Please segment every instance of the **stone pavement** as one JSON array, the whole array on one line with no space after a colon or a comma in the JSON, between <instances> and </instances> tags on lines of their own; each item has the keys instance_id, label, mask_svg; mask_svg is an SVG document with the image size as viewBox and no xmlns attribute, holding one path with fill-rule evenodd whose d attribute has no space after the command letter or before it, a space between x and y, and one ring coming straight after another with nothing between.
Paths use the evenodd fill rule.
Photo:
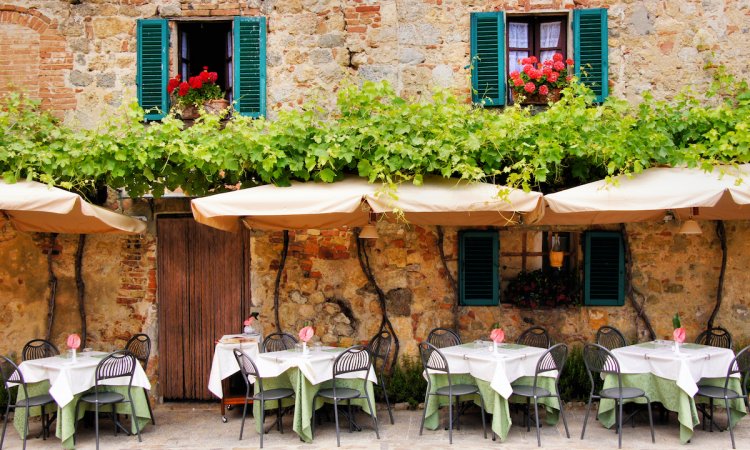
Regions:
<instances>
[{"instance_id":1,"label":"stone pavement","mask_svg":"<svg viewBox=\"0 0 750 450\"><path fill-rule=\"evenodd\" d=\"M200 403L168 403L154 407L158 426L148 425L142 434L143 442L139 444L136 437L122 435L114 436L111 422L105 418L101 422L101 448L110 450L129 449L161 450L166 449L247 449L258 448L259 442L252 417L246 421L244 440L238 441L241 413L241 407L228 412L228 423L221 423L218 404ZM424 435L419 437L420 411L395 411L396 425L389 424L385 410L380 410L381 424L381 439L377 440L369 425L370 421L359 415L364 431L351 434L341 430L341 449L384 450L398 449L421 450L433 450L439 448L471 449L476 448L537 449L534 429L528 433L522 426L513 426L506 442L491 441L491 432L486 440L482 438L481 423L477 409L472 409L463 417L460 431L454 431L454 442L452 448L448 443L448 432L444 430L433 431L425 430ZM679 430L675 415L671 414L668 423L656 423L656 444L651 444L647 421L644 413L638 420L635 428L624 427L623 449L670 449L693 450L710 448L710 450L732 449L728 432L703 432L698 425L691 444L683 445L679 443ZM579 405L569 407L567 416L572 439L566 439L562 423L555 427L542 426L542 449L617 449L617 435L590 418L585 440L579 440L585 410ZM264 439L264 449L297 449L304 450L336 448L334 424L324 421L316 430L316 441L311 444L302 443L291 430L291 416L286 416L283 436L274 429ZM738 449L750 449L750 419L744 418L734 430ZM79 449L95 449L93 428L81 427L77 440ZM60 449L60 441L53 437L46 441L33 437L28 440L27 449ZM9 425L4 449L21 449L21 441L17 432ZM31 434L36 437L40 428L40 422L31 422ZM513 414L513 421L521 423L520 414ZM718 421L723 424L723 413L718 413Z\"/></svg>"}]
</instances>

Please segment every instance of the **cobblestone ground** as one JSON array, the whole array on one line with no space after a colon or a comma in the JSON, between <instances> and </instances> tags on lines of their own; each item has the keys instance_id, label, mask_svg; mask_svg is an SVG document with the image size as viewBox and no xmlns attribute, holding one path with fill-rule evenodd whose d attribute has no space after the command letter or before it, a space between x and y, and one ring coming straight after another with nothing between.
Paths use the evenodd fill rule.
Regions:
<instances>
[{"instance_id":1,"label":"cobblestone ground","mask_svg":"<svg viewBox=\"0 0 750 450\"><path fill-rule=\"evenodd\" d=\"M113 435L110 421L103 419L100 449L245 449L258 448L259 442L252 417L246 423L244 440L238 441L241 415L241 407L228 412L228 423L222 423L216 404L196 403L169 403L155 407L157 426L148 425L143 432L141 444L134 436ZM393 449L432 450L437 448L453 448L466 449L494 447L510 449L537 449L535 433L517 425L513 426L507 440L503 442L483 438L478 410L471 410L462 418L461 431L454 431L454 442L452 447L448 444L447 430L426 431L419 437L420 411L395 411L395 426L387 422L387 413L382 409L378 414L385 422L381 424L381 439L377 440L367 420L360 414L363 431L350 434L347 429L341 433L341 449ZM680 445L678 423L674 414L670 415L668 421L656 423L656 444L651 443L645 413L643 418L639 417L634 428L629 425L624 429L623 449L708 449L712 450L731 449L729 432L705 432L698 425L691 444ZM585 440L579 440L585 410L579 406L571 406L567 414L571 437L567 439L561 422L557 427L542 426L542 449L617 449L617 435L590 418ZM285 431L283 435L274 430L265 436L264 449L327 449L336 447L334 423L325 421L316 430L316 441L311 444L302 443L291 430L291 416L285 418ZM41 423L33 422L27 449L61 449L60 441L53 437L45 441L38 437ZM735 437L738 449L750 449L750 419L744 418L735 429ZM77 437L78 449L95 449L94 429L82 426ZM17 432L10 426L6 433L4 449L21 449L21 441ZM521 424L520 414L513 414L513 421ZM723 425L724 414L720 411L717 420Z\"/></svg>"}]
</instances>

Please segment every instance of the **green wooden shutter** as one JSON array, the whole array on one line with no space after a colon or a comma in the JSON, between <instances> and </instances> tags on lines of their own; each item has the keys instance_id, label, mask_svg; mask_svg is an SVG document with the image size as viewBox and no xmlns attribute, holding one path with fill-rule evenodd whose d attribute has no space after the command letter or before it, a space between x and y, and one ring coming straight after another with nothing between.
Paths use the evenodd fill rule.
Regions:
<instances>
[{"instance_id":1,"label":"green wooden shutter","mask_svg":"<svg viewBox=\"0 0 750 450\"><path fill-rule=\"evenodd\" d=\"M498 233L494 231L465 231L459 233L459 282L460 304L470 306L487 306L498 305L499 300L498 251Z\"/></svg>"},{"instance_id":2,"label":"green wooden shutter","mask_svg":"<svg viewBox=\"0 0 750 450\"><path fill-rule=\"evenodd\" d=\"M596 100L599 104L604 101L608 95L608 36L607 9L574 9L574 57L576 74L583 83L593 90L596 95Z\"/></svg>"},{"instance_id":3,"label":"green wooden shutter","mask_svg":"<svg viewBox=\"0 0 750 450\"><path fill-rule=\"evenodd\" d=\"M613 306L622 306L624 302L625 265L623 244L621 234L617 232L588 232L585 236L585 278L584 299L586 305Z\"/></svg>"},{"instance_id":4,"label":"green wooden shutter","mask_svg":"<svg viewBox=\"0 0 750 450\"><path fill-rule=\"evenodd\" d=\"M168 76L168 43L169 33L166 19L138 19L137 24L137 88L139 104L145 110L145 120L158 120L164 117L169 108L169 97L166 91Z\"/></svg>"},{"instance_id":5,"label":"green wooden shutter","mask_svg":"<svg viewBox=\"0 0 750 450\"><path fill-rule=\"evenodd\" d=\"M471 50L472 102L487 106L505 105L506 91L506 81L507 77L505 65L505 35L504 12L471 13Z\"/></svg>"},{"instance_id":6,"label":"green wooden shutter","mask_svg":"<svg viewBox=\"0 0 750 450\"><path fill-rule=\"evenodd\" d=\"M242 115L253 117L265 116L266 112L266 24L265 17L236 17L234 21L234 79L233 94L234 108Z\"/></svg>"}]
</instances>

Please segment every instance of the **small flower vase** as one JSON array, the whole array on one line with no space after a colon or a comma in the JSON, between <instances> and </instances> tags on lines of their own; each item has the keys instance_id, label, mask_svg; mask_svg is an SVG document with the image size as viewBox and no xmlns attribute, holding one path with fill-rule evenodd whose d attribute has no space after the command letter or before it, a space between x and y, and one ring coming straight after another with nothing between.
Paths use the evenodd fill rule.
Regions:
<instances>
[{"instance_id":1,"label":"small flower vase","mask_svg":"<svg viewBox=\"0 0 750 450\"><path fill-rule=\"evenodd\" d=\"M71 357L71 361L74 363L78 362L77 361L77 353L76 349L70 349Z\"/></svg>"},{"instance_id":2,"label":"small flower vase","mask_svg":"<svg viewBox=\"0 0 750 450\"><path fill-rule=\"evenodd\" d=\"M673 350L675 354L680 354L680 343L676 341L675 340Z\"/></svg>"},{"instance_id":3,"label":"small flower vase","mask_svg":"<svg viewBox=\"0 0 750 450\"><path fill-rule=\"evenodd\" d=\"M493 341L493 353L498 353L498 343L495 341Z\"/></svg>"},{"instance_id":4,"label":"small flower vase","mask_svg":"<svg viewBox=\"0 0 750 450\"><path fill-rule=\"evenodd\" d=\"M249 325L245 325L243 329L243 334L248 335L253 333L253 327Z\"/></svg>"},{"instance_id":5,"label":"small flower vase","mask_svg":"<svg viewBox=\"0 0 750 450\"><path fill-rule=\"evenodd\" d=\"M309 349L306 342L303 341L302 346L302 354L304 355L308 355L309 353Z\"/></svg>"}]
</instances>

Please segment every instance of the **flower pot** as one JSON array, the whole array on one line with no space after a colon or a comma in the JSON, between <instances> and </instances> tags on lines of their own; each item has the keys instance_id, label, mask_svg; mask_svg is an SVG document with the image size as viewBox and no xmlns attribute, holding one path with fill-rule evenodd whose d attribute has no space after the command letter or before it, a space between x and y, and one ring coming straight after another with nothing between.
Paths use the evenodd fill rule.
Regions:
<instances>
[{"instance_id":1,"label":"flower pot","mask_svg":"<svg viewBox=\"0 0 750 450\"><path fill-rule=\"evenodd\" d=\"M561 94L560 89L550 89L549 94L545 96L536 91L534 94L523 93L525 97L521 103L521 104L530 105L532 104L537 105L546 105L551 102L556 102L560 100Z\"/></svg>"},{"instance_id":2,"label":"flower pot","mask_svg":"<svg viewBox=\"0 0 750 450\"><path fill-rule=\"evenodd\" d=\"M194 105L190 105L182 108L179 114L182 120L193 120L199 118L199 113L198 108Z\"/></svg>"},{"instance_id":3,"label":"flower pot","mask_svg":"<svg viewBox=\"0 0 750 450\"><path fill-rule=\"evenodd\" d=\"M217 115L221 114L229 108L229 101L225 99L215 99L204 102L204 107L207 113Z\"/></svg>"}]
</instances>

